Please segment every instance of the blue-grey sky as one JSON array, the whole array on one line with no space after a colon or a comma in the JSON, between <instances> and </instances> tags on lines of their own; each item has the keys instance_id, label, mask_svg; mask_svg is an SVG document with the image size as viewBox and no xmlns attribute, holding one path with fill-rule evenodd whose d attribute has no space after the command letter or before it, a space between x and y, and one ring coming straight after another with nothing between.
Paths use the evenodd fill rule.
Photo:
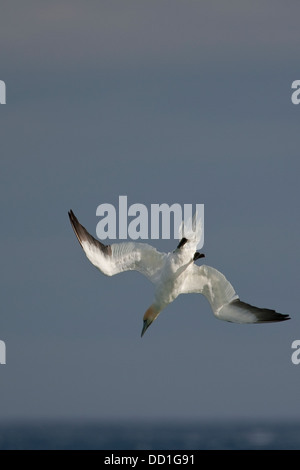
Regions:
<instances>
[{"instance_id":1,"label":"blue-grey sky","mask_svg":"<svg viewBox=\"0 0 300 470\"><path fill-rule=\"evenodd\" d=\"M201 420L234 419L299 419L300 366L291 364L291 341L300 339L299 294L299 135L300 107L291 103L291 83L299 78L299 2L259 1L247 2L225 1L133 0L25 2L14 0L1 5L0 32L0 79L7 83L7 104L0 106L1 307L0 337L7 345L7 365L0 367L0 419ZM70 208L95 236L97 206L102 203L117 204L119 195L128 195L128 203L192 203L205 204L205 263L223 271L244 301L291 315L292 321L266 325L235 325L216 320L205 298L198 295L181 296L163 312L141 340L142 316L152 301L152 285L138 273L131 272L107 279L87 261L69 225L67 212ZM174 241L152 241L159 250L172 251Z\"/></svg>"}]
</instances>

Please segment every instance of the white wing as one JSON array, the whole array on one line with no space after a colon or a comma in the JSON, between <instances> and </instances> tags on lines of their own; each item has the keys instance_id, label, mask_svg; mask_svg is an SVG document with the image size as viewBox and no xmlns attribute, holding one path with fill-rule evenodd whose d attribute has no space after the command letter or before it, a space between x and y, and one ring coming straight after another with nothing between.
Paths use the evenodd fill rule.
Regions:
<instances>
[{"instance_id":1,"label":"white wing","mask_svg":"<svg viewBox=\"0 0 300 470\"><path fill-rule=\"evenodd\" d=\"M278 313L274 310L258 308L240 301L233 287L223 274L211 267L203 265L199 266L193 264L189 273L185 281L182 286L181 293L201 293L208 299L214 314L218 318L225 321L239 323L252 323L275 322L288 320L289 316Z\"/></svg>"},{"instance_id":2,"label":"white wing","mask_svg":"<svg viewBox=\"0 0 300 470\"><path fill-rule=\"evenodd\" d=\"M106 245L95 239L79 222L71 210L69 214L70 221L76 236L90 262L100 270L104 274L110 276L126 271L135 270L146 276L151 282L155 282L163 266L166 254L158 252L155 248L147 244L131 242Z\"/></svg>"}]
</instances>

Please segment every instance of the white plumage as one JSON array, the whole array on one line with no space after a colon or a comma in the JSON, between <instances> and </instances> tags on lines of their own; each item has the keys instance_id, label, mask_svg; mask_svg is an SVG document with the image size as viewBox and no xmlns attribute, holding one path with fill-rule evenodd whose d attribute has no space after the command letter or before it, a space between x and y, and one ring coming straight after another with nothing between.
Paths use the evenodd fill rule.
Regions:
<instances>
[{"instance_id":1,"label":"white plumage","mask_svg":"<svg viewBox=\"0 0 300 470\"><path fill-rule=\"evenodd\" d=\"M180 294L197 293L203 294L209 302L215 316L222 320L238 323L256 323L275 322L288 320L289 316L278 313L274 310L254 307L241 301L232 286L222 273L211 267L203 265L199 266L193 262L205 256L195 251L201 235L201 227L180 227L183 237L175 250L169 254L159 252L153 247L148 244L131 242L106 245L95 239L79 222L72 211L69 211L69 218L75 233L88 259L95 266L105 275L110 276L126 271L135 270L146 276L154 285L155 290L153 302L144 315L143 322L142 336L161 311Z\"/></svg>"}]
</instances>

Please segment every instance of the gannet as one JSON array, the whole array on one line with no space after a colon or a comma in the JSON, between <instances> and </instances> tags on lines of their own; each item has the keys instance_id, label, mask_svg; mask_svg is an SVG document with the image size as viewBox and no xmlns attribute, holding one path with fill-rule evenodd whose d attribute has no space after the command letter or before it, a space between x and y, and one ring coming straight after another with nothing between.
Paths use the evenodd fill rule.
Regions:
<instances>
[{"instance_id":1,"label":"gannet","mask_svg":"<svg viewBox=\"0 0 300 470\"><path fill-rule=\"evenodd\" d=\"M216 318L229 322L246 324L278 322L290 319L289 315L279 313L274 310L255 307L240 300L233 287L223 274L214 268L206 265L196 265L195 261L206 256L195 250L200 237L197 231L187 231L174 251L169 253L162 253L147 243L133 242L114 243L110 245L105 245L91 235L79 222L71 209L68 213L75 234L89 261L105 275L110 276L126 271L135 270L147 277L154 285L155 290L153 302L144 314L141 337L162 311L181 294L198 293L203 294L207 299Z\"/></svg>"}]
</instances>

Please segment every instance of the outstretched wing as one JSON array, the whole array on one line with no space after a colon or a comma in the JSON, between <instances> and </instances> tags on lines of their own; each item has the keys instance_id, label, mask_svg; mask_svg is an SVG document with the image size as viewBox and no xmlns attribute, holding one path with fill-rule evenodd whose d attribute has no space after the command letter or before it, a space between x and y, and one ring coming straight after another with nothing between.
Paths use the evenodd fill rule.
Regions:
<instances>
[{"instance_id":1,"label":"outstretched wing","mask_svg":"<svg viewBox=\"0 0 300 470\"><path fill-rule=\"evenodd\" d=\"M203 265L199 266L193 264L190 271L182 287L181 293L201 293L208 299L214 314L218 318L225 321L239 323L253 323L276 322L290 319L289 315L280 314L274 310L255 307L241 301L240 300L233 287L223 274L211 267Z\"/></svg>"},{"instance_id":2,"label":"outstretched wing","mask_svg":"<svg viewBox=\"0 0 300 470\"><path fill-rule=\"evenodd\" d=\"M104 275L111 276L126 271L135 270L146 276L151 282L155 282L156 277L158 276L163 265L166 254L158 252L155 248L147 244L131 242L106 245L95 239L80 223L72 211L67 214L69 214L70 221L76 236L86 255L90 262L100 270Z\"/></svg>"}]
</instances>

